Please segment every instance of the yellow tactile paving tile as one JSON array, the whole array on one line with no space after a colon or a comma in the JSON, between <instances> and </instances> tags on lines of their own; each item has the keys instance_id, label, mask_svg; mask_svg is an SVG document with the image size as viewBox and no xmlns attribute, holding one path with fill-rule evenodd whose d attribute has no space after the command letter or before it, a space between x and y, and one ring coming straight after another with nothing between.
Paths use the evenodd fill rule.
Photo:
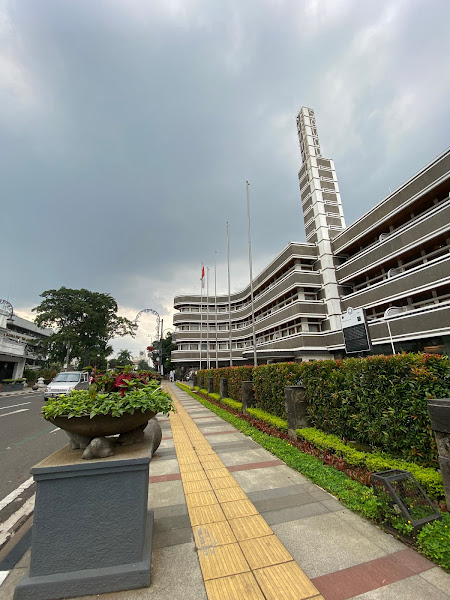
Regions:
<instances>
[{"instance_id":1,"label":"yellow tactile paving tile","mask_svg":"<svg viewBox=\"0 0 450 600\"><path fill-rule=\"evenodd\" d=\"M250 566L253 570L278 564L293 561L292 557L275 535L241 541L240 546Z\"/></svg>"},{"instance_id":2,"label":"yellow tactile paving tile","mask_svg":"<svg viewBox=\"0 0 450 600\"><path fill-rule=\"evenodd\" d=\"M208 505L217 504L217 498L214 492L212 490L210 491L199 492L187 494L185 495L186 501L188 508Z\"/></svg>"},{"instance_id":3,"label":"yellow tactile paving tile","mask_svg":"<svg viewBox=\"0 0 450 600\"><path fill-rule=\"evenodd\" d=\"M208 598L208 600L264 600L264 597L252 573L247 572L236 575L205 581L205 586Z\"/></svg>"},{"instance_id":4,"label":"yellow tactile paving tile","mask_svg":"<svg viewBox=\"0 0 450 600\"><path fill-rule=\"evenodd\" d=\"M183 486L185 494L190 494L198 492L208 491L213 490L208 480L200 480L198 481L183 481Z\"/></svg>"},{"instance_id":5,"label":"yellow tactile paving tile","mask_svg":"<svg viewBox=\"0 0 450 600\"><path fill-rule=\"evenodd\" d=\"M198 481L202 480L204 481L208 481L208 479L204 471L202 470L200 471L191 471L189 472L183 471L182 476L182 480L183 482Z\"/></svg>"},{"instance_id":6,"label":"yellow tactile paving tile","mask_svg":"<svg viewBox=\"0 0 450 600\"><path fill-rule=\"evenodd\" d=\"M273 535L273 532L262 516L258 514L241 518L229 520L229 523L237 540L240 541L257 538L269 535Z\"/></svg>"},{"instance_id":7,"label":"yellow tactile paving tile","mask_svg":"<svg viewBox=\"0 0 450 600\"><path fill-rule=\"evenodd\" d=\"M240 487L236 486L224 488L219 489L215 489L215 493L219 502L222 503L227 502L247 499L246 495Z\"/></svg>"},{"instance_id":8,"label":"yellow tactile paving tile","mask_svg":"<svg viewBox=\"0 0 450 600\"><path fill-rule=\"evenodd\" d=\"M197 551L204 580L208 580L250 571L249 566L238 544L236 543L226 545L201 549Z\"/></svg>"},{"instance_id":9,"label":"yellow tactile paving tile","mask_svg":"<svg viewBox=\"0 0 450 600\"><path fill-rule=\"evenodd\" d=\"M206 461L201 461L202 466L205 470L210 471L226 468L223 462L219 460L208 460Z\"/></svg>"},{"instance_id":10,"label":"yellow tactile paving tile","mask_svg":"<svg viewBox=\"0 0 450 600\"><path fill-rule=\"evenodd\" d=\"M303 600L310 599L319 600L321 597L318 591L305 574L296 563L293 561L291 562L265 568L254 571L255 576L267 600Z\"/></svg>"},{"instance_id":11,"label":"yellow tactile paving tile","mask_svg":"<svg viewBox=\"0 0 450 600\"><path fill-rule=\"evenodd\" d=\"M198 507L193 507L188 509L191 522L192 526L211 523L226 520L225 516L219 504L210 505Z\"/></svg>"},{"instance_id":12,"label":"yellow tactile paving tile","mask_svg":"<svg viewBox=\"0 0 450 600\"><path fill-rule=\"evenodd\" d=\"M217 468L219 469L214 469L208 470L208 477L211 479L223 477L226 477L229 473L228 469L224 468Z\"/></svg>"},{"instance_id":13,"label":"yellow tactile paving tile","mask_svg":"<svg viewBox=\"0 0 450 600\"><path fill-rule=\"evenodd\" d=\"M236 480L230 475L224 477L209 479L209 481L213 489L216 490L232 487L234 487L238 486L238 484Z\"/></svg>"},{"instance_id":14,"label":"yellow tactile paving tile","mask_svg":"<svg viewBox=\"0 0 450 600\"><path fill-rule=\"evenodd\" d=\"M213 600L325 600L295 562L251 502L177 399L174 400L178 413L170 417L172 432L188 509L208 598Z\"/></svg>"},{"instance_id":15,"label":"yellow tactile paving tile","mask_svg":"<svg viewBox=\"0 0 450 600\"><path fill-rule=\"evenodd\" d=\"M203 548L211 546L218 546L232 543L236 543L236 539L229 524L225 521L211 523L197 526L193 528L194 537L197 548Z\"/></svg>"},{"instance_id":16,"label":"yellow tactile paving tile","mask_svg":"<svg viewBox=\"0 0 450 600\"><path fill-rule=\"evenodd\" d=\"M180 464L179 467L180 468L180 472L189 472L200 471L204 472L203 467L199 461L196 463Z\"/></svg>"},{"instance_id":17,"label":"yellow tactile paving tile","mask_svg":"<svg viewBox=\"0 0 450 600\"><path fill-rule=\"evenodd\" d=\"M258 514L257 510L252 503L248 500L239 500L232 502L228 502L221 504L221 506L228 520L229 519L233 519Z\"/></svg>"}]
</instances>

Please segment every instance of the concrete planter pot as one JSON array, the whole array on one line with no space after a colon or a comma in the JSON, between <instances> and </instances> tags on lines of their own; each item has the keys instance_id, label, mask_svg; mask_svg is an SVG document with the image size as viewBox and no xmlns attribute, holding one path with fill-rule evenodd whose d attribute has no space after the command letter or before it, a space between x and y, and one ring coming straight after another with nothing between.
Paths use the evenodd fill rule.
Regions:
<instances>
[{"instance_id":1,"label":"concrete planter pot","mask_svg":"<svg viewBox=\"0 0 450 600\"><path fill-rule=\"evenodd\" d=\"M69 418L65 416L60 416L48 419L54 425L72 434L93 438L115 435L129 432L143 425L153 418L157 414L153 411L149 410L144 412L138 411L133 414L129 413L125 413L119 417L114 417L110 414L106 415L97 415L91 419L89 416L75 417Z\"/></svg>"}]
</instances>

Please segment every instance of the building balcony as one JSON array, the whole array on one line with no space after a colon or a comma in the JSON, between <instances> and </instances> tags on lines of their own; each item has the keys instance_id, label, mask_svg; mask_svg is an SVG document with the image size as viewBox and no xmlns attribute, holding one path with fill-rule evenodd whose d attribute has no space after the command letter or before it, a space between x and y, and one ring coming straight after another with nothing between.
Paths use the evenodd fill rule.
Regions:
<instances>
[{"instance_id":1,"label":"building balcony","mask_svg":"<svg viewBox=\"0 0 450 600\"><path fill-rule=\"evenodd\" d=\"M25 356L25 351L26 345L20 342L5 336L0 336L0 354L8 356L23 357Z\"/></svg>"},{"instance_id":2,"label":"building balcony","mask_svg":"<svg viewBox=\"0 0 450 600\"><path fill-rule=\"evenodd\" d=\"M337 277L340 284L348 282L364 272L377 266L382 266L398 259L411 248L419 247L426 241L450 230L450 199L413 222L406 222L404 226L393 232L372 246L360 252L346 262L337 267Z\"/></svg>"}]
</instances>

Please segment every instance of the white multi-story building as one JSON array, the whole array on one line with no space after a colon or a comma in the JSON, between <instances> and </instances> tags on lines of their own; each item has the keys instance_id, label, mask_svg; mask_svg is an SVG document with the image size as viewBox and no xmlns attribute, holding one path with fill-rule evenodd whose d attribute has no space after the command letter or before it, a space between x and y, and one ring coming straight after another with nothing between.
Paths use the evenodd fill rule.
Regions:
<instances>
[{"instance_id":1,"label":"white multi-story building","mask_svg":"<svg viewBox=\"0 0 450 600\"><path fill-rule=\"evenodd\" d=\"M24 319L14 314L10 304L10 315L5 308L9 303L0 300L0 379L17 379L23 376L24 367L33 368L38 368L42 362L39 356L34 353L33 348L34 344L40 340L52 334L52 330L38 327L34 322Z\"/></svg>"},{"instance_id":2,"label":"white multi-story building","mask_svg":"<svg viewBox=\"0 0 450 600\"><path fill-rule=\"evenodd\" d=\"M314 113L310 108L302 107L297 118L302 164L299 179L306 238L306 243L291 243L253 280L257 358L259 363L287 360L299 361L345 356L340 315L349 308L365 308L374 353L392 353L392 343L397 351L450 351L450 149L444 152L351 225L346 227L334 162L322 156ZM178 295L174 301L177 350L172 353L172 361L179 366L194 369L200 367L200 343L204 369L209 355L211 365L230 365L230 336L233 365L251 363L253 358L250 285L243 290L232 294L230 304L227 295L218 295L216 315L214 298L201 300L199 295ZM388 323L385 316L388 307L398 308Z\"/></svg>"}]
</instances>

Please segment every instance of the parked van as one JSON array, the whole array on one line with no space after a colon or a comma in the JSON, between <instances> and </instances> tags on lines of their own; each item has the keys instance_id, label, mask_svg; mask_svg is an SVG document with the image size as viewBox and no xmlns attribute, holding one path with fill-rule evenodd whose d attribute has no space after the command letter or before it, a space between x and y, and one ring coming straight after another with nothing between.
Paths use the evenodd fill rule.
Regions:
<instances>
[{"instance_id":1,"label":"parked van","mask_svg":"<svg viewBox=\"0 0 450 600\"><path fill-rule=\"evenodd\" d=\"M62 395L67 395L73 390L87 390L89 387L89 376L88 372L60 372L48 385L45 390L44 395L45 400Z\"/></svg>"}]
</instances>

